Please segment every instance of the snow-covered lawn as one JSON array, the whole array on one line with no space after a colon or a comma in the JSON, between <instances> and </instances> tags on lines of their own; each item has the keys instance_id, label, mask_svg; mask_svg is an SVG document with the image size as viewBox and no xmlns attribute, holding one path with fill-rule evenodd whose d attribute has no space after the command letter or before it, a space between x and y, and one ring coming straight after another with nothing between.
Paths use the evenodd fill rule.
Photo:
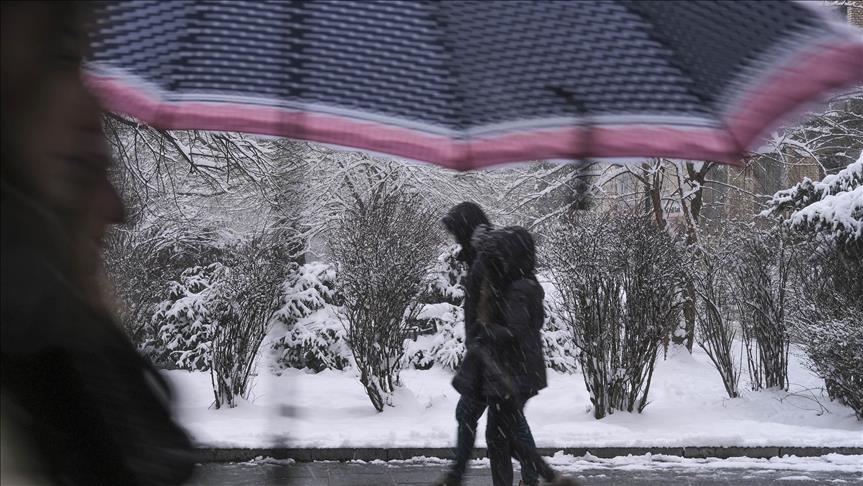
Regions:
<instances>
[{"instance_id":1,"label":"snow-covered lawn","mask_svg":"<svg viewBox=\"0 0 863 486\"><path fill-rule=\"evenodd\" d=\"M863 447L863 422L858 422L851 409L829 401L819 393L823 382L806 370L793 350L789 370L792 391L743 391L743 397L728 400L718 375L703 352L697 349L691 356L683 350L673 349L667 360L658 361L650 393L650 403L642 414L618 413L597 421L588 410L590 403L580 374L568 375L549 372L549 387L528 403L526 414L539 447L646 446L812 446ZM377 414L353 373L327 371L317 374L291 369L276 377L263 369L257 379L251 398L234 409L210 410L213 397L208 372L165 371L178 395L178 417L200 445L223 447L451 447L455 440L454 408L459 395L450 387L451 373L434 369L427 371L408 370L401 373L403 385L393 407ZM484 439L480 433L477 446L484 446ZM485 430L485 417L480 421L480 431Z\"/></svg>"}]
</instances>

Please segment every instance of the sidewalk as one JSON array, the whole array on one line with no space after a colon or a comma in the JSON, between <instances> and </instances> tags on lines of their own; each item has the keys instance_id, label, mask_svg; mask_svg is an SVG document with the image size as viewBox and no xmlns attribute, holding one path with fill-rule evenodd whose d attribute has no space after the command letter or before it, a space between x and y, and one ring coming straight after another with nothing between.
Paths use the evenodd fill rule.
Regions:
<instances>
[{"instance_id":1,"label":"sidewalk","mask_svg":"<svg viewBox=\"0 0 863 486\"><path fill-rule=\"evenodd\" d=\"M324 461L375 461L406 460L417 457L432 457L450 460L453 456L453 449L449 448L198 448L200 463L223 462L243 462L250 461L258 457L270 457L276 459L291 459L301 462ZM675 456L687 458L713 458L724 459L732 457L766 458L787 456L814 457L830 454L855 455L863 455L863 447L706 447L685 447L627 448L623 447L559 448L540 448L539 452L544 456L552 456L558 451L578 457L588 454L601 458L610 458L631 455L635 456L647 454ZM486 458L486 448L475 448L474 458Z\"/></svg>"},{"instance_id":2,"label":"sidewalk","mask_svg":"<svg viewBox=\"0 0 863 486\"><path fill-rule=\"evenodd\" d=\"M581 461L571 465L559 464L561 472L581 480L585 485L594 486L767 486L787 481L809 484L850 483L858 484L863 478L858 467L837 465L830 469L821 469L817 460L807 464L790 461L784 464L762 463L752 460L744 464L719 460L707 463L685 464L671 462L646 464L635 461L629 464L616 465L602 462L611 460ZM189 486L256 486L264 484L303 486L427 486L444 476L448 464L433 461L401 464L373 462L324 462L290 463L286 461L258 461L250 463L209 463L198 466ZM464 479L463 486L488 486L492 483L490 470L486 460L485 464L471 464ZM520 479L520 474L516 465L515 480Z\"/></svg>"}]
</instances>

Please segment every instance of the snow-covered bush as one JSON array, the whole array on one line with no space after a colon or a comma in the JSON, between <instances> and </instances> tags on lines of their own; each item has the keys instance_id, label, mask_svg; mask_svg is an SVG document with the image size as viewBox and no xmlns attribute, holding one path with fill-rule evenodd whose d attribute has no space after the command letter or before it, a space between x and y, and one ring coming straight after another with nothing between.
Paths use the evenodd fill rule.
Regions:
<instances>
[{"instance_id":1,"label":"snow-covered bush","mask_svg":"<svg viewBox=\"0 0 863 486\"><path fill-rule=\"evenodd\" d=\"M217 322L214 311L221 296L220 282L225 273L225 267L220 263L213 263L206 266L194 266L183 271L178 280L169 283L166 297L159 305L151 320L157 332L156 338L144 344L160 362L169 363L178 368L190 370L209 370L211 343Z\"/></svg>"},{"instance_id":2,"label":"snow-covered bush","mask_svg":"<svg viewBox=\"0 0 863 486\"><path fill-rule=\"evenodd\" d=\"M565 373L574 373L578 368L577 353L572 330L568 323L560 316L560 308L562 304L560 294L550 275L541 275L539 279L545 293L544 305L545 319L541 333L546 366L557 371Z\"/></svg>"},{"instance_id":3,"label":"snow-covered bush","mask_svg":"<svg viewBox=\"0 0 863 486\"><path fill-rule=\"evenodd\" d=\"M788 189L777 192L768 203L769 207L761 215L772 216L790 212L787 218L788 224L796 229L817 234L822 239L841 244L860 245L863 240L863 153L856 161L836 174L826 176L822 181L814 182L808 178Z\"/></svg>"},{"instance_id":4,"label":"snow-covered bush","mask_svg":"<svg viewBox=\"0 0 863 486\"><path fill-rule=\"evenodd\" d=\"M405 341L404 365L420 369L428 369L435 365L447 369L454 370L459 367L465 354L464 315L463 309L464 297L463 281L466 275L466 266L456 258L460 247L452 244L440 254L426 277L426 287L421 293L418 299L422 306L414 319L408 323L416 334Z\"/></svg>"},{"instance_id":5,"label":"snow-covered bush","mask_svg":"<svg viewBox=\"0 0 863 486\"><path fill-rule=\"evenodd\" d=\"M572 329L578 359L597 419L620 410L641 412L647 404L648 393L656 357L664 338L679 321L685 279L680 251L669 235L641 216L629 216L615 211L607 214L585 213L567 221L546 246L552 274L561 294L560 318Z\"/></svg>"},{"instance_id":6,"label":"snow-covered bush","mask_svg":"<svg viewBox=\"0 0 863 486\"><path fill-rule=\"evenodd\" d=\"M863 421L863 355L863 325L863 312L856 312L840 320L825 320L813 321L806 318L801 319L799 333L812 371L825 380L825 385L829 398L838 400L852 408L859 419Z\"/></svg>"},{"instance_id":7,"label":"snow-covered bush","mask_svg":"<svg viewBox=\"0 0 863 486\"><path fill-rule=\"evenodd\" d=\"M435 365L439 367L455 371L462 363L465 352L464 314L463 307L444 302L432 304L424 304L415 320L434 323L435 329L434 333L418 335L413 339L406 339L404 357L406 364L418 369L428 369Z\"/></svg>"},{"instance_id":8,"label":"snow-covered bush","mask_svg":"<svg viewBox=\"0 0 863 486\"><path fill-rule=\"evenodd\" d=\"M338 264L338 288L345 301L344 312L347 337L361 381L375 409L381 411L392 402L392 395L398 383L410 322L420 310L417 299L424 286L428 268L434 262L436 243L435 239L437 219L424 205L418 194L407 191L392 179L377 180L369 193L358 197L342 216L339 227L332 233L329 245Z\"/></svg>"},{"instance_id":9,"label":"snow-covered bush","mask_svg":"<svg viewBox=\"0 0 863 486\"><path fill-rule=\"evenodd\" d=\"M111 284L111 289L116 299L119 320L133 342L137 346L154 337L150 324L165 285L183 269L175 269L172 247L172 239L164 227L156 226L141 228L120 226L111 229L106 236L104 255L105 272Z\"/></svg>"},{"instance_id":10,"label":"snow-covered bush","mask_svg":"<svg viewBox=\"0 0 863 486\"><path fill-rule=\"evenodd\" d=\"M788 389L788 356L790 340L788 315L789 297L788 288L792 254L792 244L786 231L781 227L771 227L764 230L753 227L743 231L734 263L733 276L733 293L740 323L752 389L775 388Z\"/></svg>"},{"instance_id":11,"label":"snow-covered bush","mask_svg":"<svg viewBox=\"0 0 863 486\"><path fill-rule=\"evenodd\" d=\"M220 294L212 313L216 324L213 334L210 371L215 400L214 405L217 409L224 405L234 408L237 397L247 398L256 358L276 307L278 286L283 280L289 263L279 259L279 246L272 245L262 236L241 247L236 262L225 271L219 282Z\"/></svg>"},{"instance_id":12,"label":"snow-covered bush","mask_svg":"<svg viewBox=\"0 0 863 486\"><path fill-rule=\"evenodd\" d=\"M852 407L859 418L863 419L863 327L863 221L863 152L856 161L835 175L826 177L820 182L805 181L774 196L765 215L788 216L783 220L805 240L799 244L794 267L796 289L795 308L790 318L795 336L802 344L809 359L811 369L824 379L828 395Z\"/></svg>"},{"instance_id":13,"label":"snow-covered bush","mask_svg":"<svg viewBox=\"0 0 863 486\"><path fill-rule=\"evenodd\" d=\"M461 249L459 245L450 245L439 255L427 276L427 286L425 290L423 300L430 303L445 302L460 306L464 304L464 280L467 274L467 269L465 264L456 258Z\"/></svg>"},{"instance_id":14,"label":"snow-covered bush","mask_svg":"<svg viewBox=\"0 0 863 486\"><path fill-rule=\"evenodd\" d=\"M802 345L807 355L811 370L824 379L828 395L852 407L859 418L863 420L863 323L863 254L849 252L846 246L809 241L802 245L795 269L796 282L798 287L795 311L791 317L795 337Z\"/></svg>"},{"instance_id":15,"label":"snow-covered bush","mask_svg":"<svg viewBox=\"0 0 863 486\"><path fill-rule=\"evenodd\" d=\"M165 348L158 347L161 322L154 322L152 318L165 298L165 288L185 270L198 266L205 266L213 262L222 262L230 249L213 240L214 235L206 230L189 230L170 223L126 225L113 228L107 235L104 253L105 273L111 285L111 291L116 300L119 320L132 341L156 366L168 368L177 367L175 360Z\"/></svg>"},{"instance_id":16,"label":"snow-covered bush","mask_svg":"<svg viewBox=\"0 0 863 486\"><path fill-rule=\"evenodd\" d=\"M333 265L320 262L314 262L299 266L281 286L279 305L274 315L274 325L280 325L283 329L279 332L284 335L273 342L272 349L276 354L275 363L278 368L308 368L317 372L327 369L343 369L350 365L352 358L346 339L346 335L342 320L341 300L336 291L336 271Z\"/></svg>"},{"instance_id":17,"label":"snow-covered bush","mask_svg":"<svg viewBox=\"0 0 863 486\"><path fill-rule=\"evenodd\" d=\"M734 324L733 305L731 295L730 273L727 268L729 254L728 249L720 245L703 245L692 249L696 254L691 270L693 287L697 296L695 306L697 325L695 341L705 352L719 373L728 396L733 399L739 396L740 367L734 356L732 348L737 332Z\"/></svg>"}]
</instances>

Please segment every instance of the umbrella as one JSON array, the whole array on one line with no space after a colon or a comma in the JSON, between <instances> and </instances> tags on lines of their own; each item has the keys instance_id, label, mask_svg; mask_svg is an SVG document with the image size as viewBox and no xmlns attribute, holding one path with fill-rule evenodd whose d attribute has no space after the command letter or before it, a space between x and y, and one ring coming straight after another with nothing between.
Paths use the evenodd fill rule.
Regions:
<instances>
[{"instance_id":1,"label":"umbrella","mask_svg":"<svg viewBox=\"0 0 863 486\"><path fill-rule=\"evenodd\" d=\"M160 128L235 131L303 139L434 163L462 171L497 164L542 159L664 157L734 163L765 131L828 94L863 82L863 35L810 4L780 1L688 2L590 1L404 1L164 2L158 1L100 2L96 10L97 27L85 76L107 109L132 116Z\"/></svg>"}]
</instances>

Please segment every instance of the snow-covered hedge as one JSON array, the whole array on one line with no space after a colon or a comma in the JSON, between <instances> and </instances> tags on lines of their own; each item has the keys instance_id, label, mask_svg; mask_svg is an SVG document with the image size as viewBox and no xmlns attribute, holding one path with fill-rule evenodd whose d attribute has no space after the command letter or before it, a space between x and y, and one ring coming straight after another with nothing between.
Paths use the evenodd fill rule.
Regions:
<instances>
[{"instance_id":1,"label":"snow-covered hedge","mask_svg":"<svg viewBox=\"0 0 863 486\"><path fill-rule=\"evenodd\" d=\"M428 369L434 366L455 370L460 366L465 353L464 315L463 311L464 293L463 281L466 275L465 265L456 259L460 247L452 244L439 254L426 279L426 287L419 298L423 306L411 325L417 331L426 330L426 333L418 333L405 341L405 350L404 359L405 365L419 369Z\"/></svg>"},{"instance_id":2,"label":"snow-covered hedge","mask_svg":"<svg viewBox=\"0 0 863 486\"><path fill-rule=\"evenodd\" d=\"M772 206L763 214L771 216L785 216L785 223L797 230L802 239L798 249L795 272L796 308L790 317L797 338L802 344L808 356L811 369L824 379L829 396L845 403L854 409L859 418L863 419L863 298L863 152L857 160L841 171L816 182L807 179L791 188L776 193L770 202Z\"/></svg>"},{"instance_id":3,"label":"snow-covered hedge","mask_svg":"<svg viewBox=\"0 0 863 486\"><path fill-rule=\"evenodd\" d=\"M802 328L802 335L810 369L825 380L825 385L829 396L851 407L859 419L863 420L863 324L863 312L838 320L827 320L820 322L811 322Z\"/></svg>"},{"instance_id":4,"label":"snow-covered hedge","mask_svg":"<svg viewBox=\"0 0 863 486\"><path fill-rule=\"evenodd\" d=\"M213 263L206 266L194 266L183 271L178 280L169 283L166 299L161 302L152 318L153 325L158 330L156 338L145 343L145 347L158 357L160 362L170 363L180 369L193 370L208 370L210 366L210 351L216 323L213 313L218 302L220 288L219 283L227 269L220 263Z\"/></svg>"},{"instance_id":5,"label":"snow-covered hedge","mask_svg":"<svg viewBox=\"0 0 863 486\"><path fill-rule=\"evenodd\" d=\"M298 267L283 285L278 310L274 313L273 323L283 335L273 343L272 349L276 354L275 363L277 368L306 368L316 371L327 369L343 369L349 366L352 360L350 350L345 339L345 331L341 318L341 300L335 289L336 271L334 265L318 262L313 262Z\"/></svg>"},{"instance_id":6,"label":"snow-covered hedge","mask_svg":"<svg viewBox=\"0 0 863 486\"><path fill-rule=\"evenodd\" d=\"M572 373L578 369L577 350L575 345L573 332L569 325L561 318L560 311L562 303L559 292L550 275L541 275L539 279L545 293L544 307L545 311L545 320L541 334L543 342L546 366L559 372Z\"/></svg>"},{"instance_id":7,"label":"snow-covered hedge","mask_svg":"<svg viewBox=\"0 0 863 486\"><path fill-rule=\"evenodd\" d=\"M445 302L424 305L416 320L433 322L436 327L436 333L419 335L414 339L405 340L405 360L407 365L419 369L428 369L434 366L455 370L459 367L464 357L465 351L464 313L462 307Z\"/></svg>"}]
</instances>

